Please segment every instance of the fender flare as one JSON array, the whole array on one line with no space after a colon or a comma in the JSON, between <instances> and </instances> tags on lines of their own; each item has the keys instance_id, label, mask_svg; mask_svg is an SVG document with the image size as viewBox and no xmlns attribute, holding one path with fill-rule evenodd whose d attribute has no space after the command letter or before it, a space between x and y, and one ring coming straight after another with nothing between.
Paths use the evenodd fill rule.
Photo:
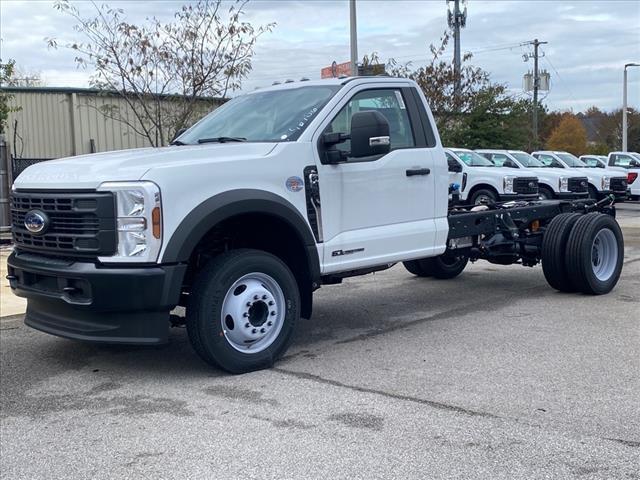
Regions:
<instances>
[{"instance_id":1,"label":"fender flare","mask_svg":"<svg viewBox=\"0 0 640 480\"><path fill-rule=\"evenodd\" d=\"M312 284L319 284L320 276L320 267L319 258L314 237L306 221L294 206L284 198L270 192L252 189L239 189L225 192L214 196L204 201L192 210L180 223L168 241L167 246L162 257L162 263L183 263L188 261L195 247L208 231L220 222L237 215L248 213L263 213L278 218L294 229L305 248L309 270Z\"/></svg>"}]
</instances>

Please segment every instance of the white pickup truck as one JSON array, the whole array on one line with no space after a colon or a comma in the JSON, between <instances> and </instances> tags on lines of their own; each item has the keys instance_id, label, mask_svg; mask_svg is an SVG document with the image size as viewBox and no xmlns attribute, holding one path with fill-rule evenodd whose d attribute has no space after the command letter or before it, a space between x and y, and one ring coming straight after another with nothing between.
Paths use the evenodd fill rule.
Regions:
<instances>
[{"instance_id":1,"label":"white pickup truck","mask_svg":"<svg viewBox=\"0 0 640 480\"><path fill-rule=\"evenodd\" d=\"M640 175L640 153L636 152L612 152L608 154L607 167L610 170L625 174L627 175L627 181L629 193L633 200L640 200L640 181L638 178Z\"/></svg>"},{"instance_id":2,"label":"white pickup truck","mask_svg":"<svg viewBox=\"0 0 640 480\"><path fill-rule=\"evenodd\" d=\"M538 197L538 178L531 172L526 171L518 172L497 166L492 162L479 155L472 150L459 148L445 148L445 154L447 158L450 175L450 181L460 185L460 201L476 205L493 202L520 199L534 199Z\"/></svg>"},{"instance_id":3,"label":"white pickup truck","mask_svg":"<svg viewBox=\"0 0 640 480\"><path fill-rule=\"evenodd\" d=\"M477 152L499 166L506 166L517 169L527 169L535 173L538 179L539 198L545 200L557 198L568 199L585 198L588 194L588 180L586 176L582 176L577 172L572 172L562 169L547 166L529 154L523 151L511 150L479 149Z\"/></svg>"},{"instance_id":4,"label":"white pickup truck","mask_svg":"<svg viewBox=\"0 0 640 480\"><path fill-rule=\"evenodd\" d=\"M622 175L595 168L590 168L578 158L569 152L559 151L536 151L531 154L546 165L559 168L574 169L587 176L589 183L588 187L589 197L595 199L601 199L613 194L619 202L627 198L627 180L626 175Z\"/></svg>"},{"instance_id":5,"label":"white pickup truck","mask_svg":"<svg viewBox=\"0 0 640 480\"><path fill-rule=\"evenodd\" d=\"M435 123L422 91L411 80L383 77L358 77L283 84L237 97L211 113L175 140L172 146L93 154L45 162L29 167L15 181L11 201L14 250L8 260L8 279L15 294L28 298L26 324L44 332L74 339L110 343L157 344L167 341L170 322L185 322L192 346L205 361L236 374L270 366L286 351L299 318L311 318L313 290L349 277L386 269L401 261L416 275L450 278L460 274L469 260L533 266L541 262L548 283L560 291L605 294L616 286L623 264L623 241L612 201L526 201L449 208L449 172ZM177 305L186 306L186 318L170 314Z\"/></svg>"}]
</instances>

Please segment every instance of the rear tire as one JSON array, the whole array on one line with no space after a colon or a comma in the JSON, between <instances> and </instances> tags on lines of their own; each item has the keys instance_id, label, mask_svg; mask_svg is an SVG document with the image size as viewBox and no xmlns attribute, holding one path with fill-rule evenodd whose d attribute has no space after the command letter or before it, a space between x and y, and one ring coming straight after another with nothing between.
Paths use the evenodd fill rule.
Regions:
<instances>
[{"instance_id":1,"label":"rear tire","mask_svg":"<svg viewBox=\"0 0 640 480\"><path fill-rule=\"evenodd\" d=\"M590 213L583 216L577 220L568 238L565 263L569 279L575 289L586 294L599 295L608 293L614 288L618 281L622 270L624 254L624 244L621 230L617 222L611 216L598 213Z\"/></svg>"},{"instance_id":2,"label":"rear tire","mask_svg":"<svg viewBox=\"0 0 640 480\"><path fill-rule=\"evenodd\" d=\"M446 253L437 257L416 260L403 263L409 272L421 277L433 277L439 279L449 279L454 278L461 274L468 262L468 257L464 256L454 255L450 253Z\"/></svg>"},{"instance_id":3,"label":"rear tire","mask_svg":"<svg viewBox=\"0 0 640 480\"><path fill-rule=\"evenodd\" d=\"M285 352L291 341L293 332L300 315L300 296L295 278L287 266L278 258L264 251L249 249L238 249L221 254L208 262L196 277L187 306L186 324L189 338L198 355L209 364L219 367L231 373L243 373L269 367Z\"/></svg>"},{"instance_id":4,"label":"rear tire","mask_svg":"<svg viewBox=\"0 0 640 480\"><path fill-rule=\"evenodd\" d=\"M481 205L485 204L485 200L488 203L494 203L498 201L498 197L496 193L491 190L487 189L479 189L472 194L470 199L470 203L474 205Z\"/></svg>"},{"instance_id":5,"label":"rear tire","mask_svg":"<svg viewBox=\"0 0 640 480\"><path fill-rule=\"evenodd\" d=\"M548 226L543 237L541 250L542 266L545 278L550 286L562 292L571 292L576 291L569 279L565 262L567 241L574 225L581 215L574 213L565 213L554 217Z\"/></svg>"}]
</instances>

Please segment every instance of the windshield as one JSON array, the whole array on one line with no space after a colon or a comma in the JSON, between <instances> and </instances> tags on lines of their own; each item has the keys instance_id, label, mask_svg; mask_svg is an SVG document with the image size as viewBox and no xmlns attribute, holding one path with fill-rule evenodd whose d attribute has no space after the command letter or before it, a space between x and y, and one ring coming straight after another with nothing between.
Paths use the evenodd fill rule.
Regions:
<instances>
[{"instance_id":1,"label":"windshield","mask_svg":"<svg viewBox=\"0 0 640 480\"><path fill-rule=\"evenodd\" d=\"M573 155L569 153L556 153L557 156L562 160L570 167L586 167L585 163Z\"/></svg>"},{"instance_id":2,"label":"windshield","mask_svg":"<svg viewBox=\"0 0 640 480\"><path fill-rule=\"evenodd\" d=\"M525 152L508 152L521 163L523 167L532 168L542 168L547 166L534 157Z\"/></svg>"},{"instance_id":3,"label":"windshield","mask_svg":"<svg viewBox=\"0 0 640 480\"><path fill-rule=\"evenodd\" d=\"M599 162L598 158L594 157L583 157L579 160L581 160L585 163L587 167L594 168L600 167L599 166Z\"/></svg>"},{"instance_id":4,"label":"windshield","mask_svg":"<svg viewBox=\"0 0 640 480\"><path fill-rule=\"evenodd\" d=\"M473 167L481 166L486 167L495 167L494 163L487 159L474 152L465 151L461 150L451 150L467 165Z\"/></svg>"},{"instance_id":5,"label":"windshield","mask_svg":"<svg viewBox=\"0 0 640 480\"><path fill-rule=\"evenodd\" d=\"M248 94L234 98L208 115L180 136L178 141L183 144L197 144L201 140L230 139L254 142L296 141L314 117L342 86L336 85L322 86L309 86Z\"/></svg>"}]
</instances>

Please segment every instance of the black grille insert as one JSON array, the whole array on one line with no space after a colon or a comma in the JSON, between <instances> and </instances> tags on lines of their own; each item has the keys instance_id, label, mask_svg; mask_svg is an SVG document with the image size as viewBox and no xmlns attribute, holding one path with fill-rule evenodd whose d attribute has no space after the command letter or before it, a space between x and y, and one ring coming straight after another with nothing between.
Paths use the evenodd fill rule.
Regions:
<instances>
[{"instance_id":1,"label":"black grille insert","mask_svg":"<svg viewBox=\"0 0 640 480\"><path fill-rule=\"evenodd\" d=\"M113 194L108 192L82 193L65 193L15 192L11 198L11 213L13 237L17 246L23 249L64 255L85 256L111 255L115 253L117 240L116 236L115 203ZM25 217L30 210L38 210L45 213L48 218L48 226L42 234L35 234L26 229Z\"/></svg>"},{"instance_id":2,"label":"black grille insert","mask_svg":"<svg viewBox=\"0 0 640 480\"><path fill-rule=\"evenodd\" d=\"M619 192L626 192L627 188L627 181L626 177L614 177L610 179L610 188L612 191Z\"/></svg>"},{"instance_id":3,"label":"black grille insert","mask_svg":"<svg viewBox=\"0 0 640 480\"><path fill-rule=\"evenodd\" d=\"M588 177L573 177L568 179L568 191L575 193L588 193Z\"/></svg>"},{"instance_id":4,"label":"black grille insert","mask_svg":"<svg viewBox=\"0 0 640 480\"><path fill-rule=\"evenodd\" d=\"M513 189L515 193L522 194L538 194L538 181L536 177L519 177L514 179Z\"/></svg>"}]
</instances>

